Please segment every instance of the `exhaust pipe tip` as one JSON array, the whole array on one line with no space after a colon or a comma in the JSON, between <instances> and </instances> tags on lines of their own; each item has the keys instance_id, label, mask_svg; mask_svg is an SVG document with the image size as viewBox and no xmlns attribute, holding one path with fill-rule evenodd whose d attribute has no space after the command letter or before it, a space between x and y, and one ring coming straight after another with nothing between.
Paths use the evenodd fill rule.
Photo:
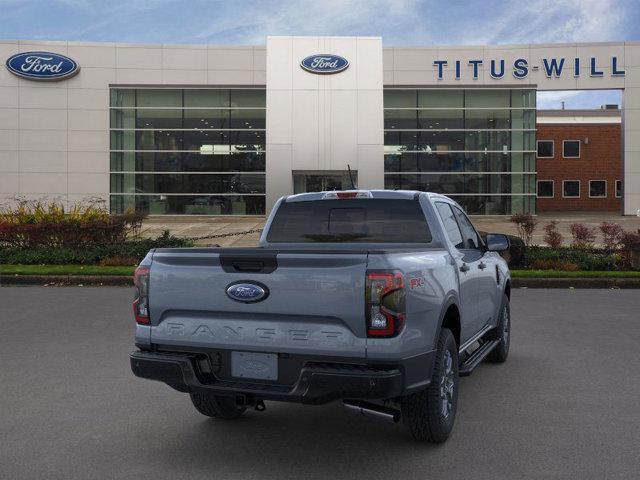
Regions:
<instances>
[{"instance_id":1,"label":"exhaust pipe tip","mask_svg":"<svg viewBox=\"0 0 640 480\"><path fill-rule=\"evenodd\" d=\"M373 417L390 421L397 424L401 418L401 414L400 410L375 404L368 402L356 400L346 400L342 402L346 408L354 413L369 417Z\"/></svg>"}]
</instances>

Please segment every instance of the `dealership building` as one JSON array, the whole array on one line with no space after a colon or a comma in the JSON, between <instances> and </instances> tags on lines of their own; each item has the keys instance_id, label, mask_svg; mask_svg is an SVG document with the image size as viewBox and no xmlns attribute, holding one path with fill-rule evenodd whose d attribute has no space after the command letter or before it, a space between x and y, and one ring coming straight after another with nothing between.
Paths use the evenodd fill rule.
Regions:
<instances>
[{"instance_id":1,"label":"dealership building","mask_svg":"<svg viewBox=\"0 0 640 480\"><path fill-rule=\"evenodd\" d=\"M622 108L618 114L616 144L620 173L606 181L610 192L617 192L611 205L622 214L635 214L640 207L640 42L435 47L388 47L377 37L273 37L266 38L266 46L156 45L0 40L0 54L7 64L0 71L0 204L22 199L56 199L70 204L94 198L104 199L113 213L132 208L154 215L264 215L280 196L307 191L358 188L414 189L441 192L454 198L473 214L507 214L536 211L537 188L543 188L548 198L550 183L538 185L536 92L554 90L622 89ZM589 134L572 137L567 151L589 151ZM548 156L543 162L572 162L569 168L582 169L579 160ZM602 183L594 183L592 192L602 192ZM575 192L575 184L568 184L567 193Z\"/></svg>"}]
</instances>

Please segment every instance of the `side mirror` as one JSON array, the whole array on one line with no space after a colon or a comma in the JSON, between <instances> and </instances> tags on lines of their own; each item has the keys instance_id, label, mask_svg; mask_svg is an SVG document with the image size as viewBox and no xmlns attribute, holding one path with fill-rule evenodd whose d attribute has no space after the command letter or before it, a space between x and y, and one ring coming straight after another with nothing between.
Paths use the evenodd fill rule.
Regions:
<instances>
[{"instance_id":1,"label":"side mirror","mask_svg":"<svg viewBox=\"0 0 640 480\"><path fill-rule=\"evenodd\" d=\"M488 251L501 252L505 251L509 249L509 241L507 236L502 234L486 234L485 240L486 246Z\"/></svg>"}]
</instances>

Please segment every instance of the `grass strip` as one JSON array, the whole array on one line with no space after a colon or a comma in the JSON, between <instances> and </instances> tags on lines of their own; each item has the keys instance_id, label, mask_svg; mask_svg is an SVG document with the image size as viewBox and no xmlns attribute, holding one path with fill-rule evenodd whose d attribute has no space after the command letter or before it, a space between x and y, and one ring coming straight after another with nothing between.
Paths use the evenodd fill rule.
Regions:
<instances>
[{"instance_id":1,"label":"grass strip","mask_svg":"<svg viewBox=\"0 0 640 480\"><path fill-rule=\"evenodd\" d=\"M6 275L117 275L132 276L135 269L133 266L111 266L89 265L10 265L4 264L0 266L0 273ZM511 274L513 278L640 278L640 271L567 271L545 270L511 270Z\"/></svg>"},{"instance_id":2,"label":"grass strip","mask_svg":"<svg viewBox=\"0 0 640 480\"><path fill-rule=\"evenodd\" d=\"M89 265L12 265L4 264L0 266L0 274L7 275L119 275L132 276L135 270L135 266L111 266Z\"/></svg>"},{"instance_id":3,"label":"grass strip","mask_svg":"<svg viewBox=\"0 0 640 480\"><path fill-rule=\"evenodd\" d=\"M511 270L512 278L640 278L640 271L568 271L546 270Z\"/></svg>"}]
</instances>

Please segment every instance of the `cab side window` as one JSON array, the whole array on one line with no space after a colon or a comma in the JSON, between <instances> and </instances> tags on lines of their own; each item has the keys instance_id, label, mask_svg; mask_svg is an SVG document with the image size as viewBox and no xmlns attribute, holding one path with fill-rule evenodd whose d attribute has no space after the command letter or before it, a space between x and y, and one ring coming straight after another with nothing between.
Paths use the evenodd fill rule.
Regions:
<instances>
[{"instance_id":1,"label":"cab side window","mask_svg":"<svg viewBox=\"0 0 640 480\"><path fill-rule=\"evenodd\" d=\"M478 249L482 246L482 242L480 238L472 224L464 212L455 206L451 206L454 212L462 233L463 239L465 246L462 248L471 249Z\"/></svg>"},{"instance_id":2,"label":"cab side window","mask_svg":"<svg viewBox=\"0 0 640 480\"><path fill-rule=\"evenodd\" d=\"M465 248L464 240L454 214L449 204L441 202L436 202L436 207L443 223L447 236L457 249Z\"/></svg>"}]
</instances>

